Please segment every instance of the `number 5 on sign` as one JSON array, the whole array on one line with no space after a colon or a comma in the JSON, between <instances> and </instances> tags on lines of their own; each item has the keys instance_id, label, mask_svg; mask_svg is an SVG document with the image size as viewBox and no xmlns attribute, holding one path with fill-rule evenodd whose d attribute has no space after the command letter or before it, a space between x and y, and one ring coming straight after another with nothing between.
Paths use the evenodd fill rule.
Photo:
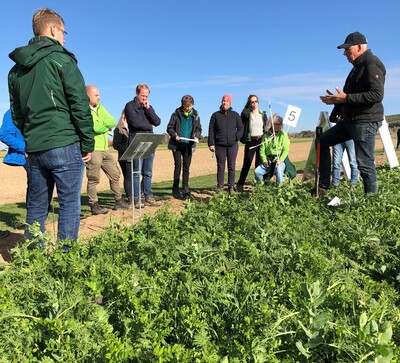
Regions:
<instances>
[{"instance_id":1,"label":"number 5 on sign","mask_svg":"<svg viewBox=\"0 0 400 363\"><path fill-rule=\"evenodd\" d=\"M286 112L283 122L283 124L287 125L291 127L296 127L301 111L301 108L296 107L291 105L289 105Z\"/></svg>"}]
</instances>

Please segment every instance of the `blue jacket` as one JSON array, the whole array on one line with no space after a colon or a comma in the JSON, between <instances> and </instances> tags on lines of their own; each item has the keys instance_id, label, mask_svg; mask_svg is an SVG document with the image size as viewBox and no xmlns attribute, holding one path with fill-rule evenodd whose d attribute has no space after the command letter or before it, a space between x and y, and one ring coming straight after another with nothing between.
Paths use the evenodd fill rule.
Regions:
<instances>
[{"instance_id":1,"label":"blue jacket","mask_svg":"<svg viewBox=\"0 0 400 363\"><path fill-rule=\"evenodd\" d=\"M8 151L3 160L4 163L10 165L22 166L26 164L25 149L25 142L23 137L19 129L13 124L10 108L5 114L3 118L3 123L0 129L0 141L8 146Z\"/></svg>"}]
</instances>

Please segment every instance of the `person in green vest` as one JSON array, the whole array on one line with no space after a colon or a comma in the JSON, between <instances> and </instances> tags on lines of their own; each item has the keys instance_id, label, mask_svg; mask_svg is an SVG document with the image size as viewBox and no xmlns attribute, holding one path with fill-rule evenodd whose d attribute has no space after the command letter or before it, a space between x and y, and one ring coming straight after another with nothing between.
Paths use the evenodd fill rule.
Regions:
<instances>
[{"instance_id":1,"label":"person in green vest","mask_svg":"<svg viewBox=\"0 0 400 363\"><path fill-rule=\"evenodd\" d=\"M100 181L100 170L103 170L109 180L110 188L114 195L115 201L115 210L120 210L129 209L129 204L122 199L120 181L120 170L118 169L117 162L114 157L109 151L108 138L108 134L116 124L115 120L100 103L100 94L98 88L92 85L86 86L86 91L89 98L89 103L93 120L93 127L95 134L95 145L91 160L86 163L86 173L88 181L87 186L87 192L92 215L107 214L109 209L99 206L97 192L96 188Z\"/></svg>"}]
</instances>

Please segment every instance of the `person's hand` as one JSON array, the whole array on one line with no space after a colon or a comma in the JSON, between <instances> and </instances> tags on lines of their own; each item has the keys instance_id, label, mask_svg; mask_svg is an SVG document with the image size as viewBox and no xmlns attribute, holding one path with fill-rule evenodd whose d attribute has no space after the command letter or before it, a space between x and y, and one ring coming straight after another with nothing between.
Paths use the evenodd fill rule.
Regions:
<instances>
[{"instance_id":1,"label":"person's hand","mask_svg":"<svg viewBox=\"0 0 400 363\"><path fill-rule=\"evenodd\" d=\"M84 152L82 152L82 159L84 163L89 162L91 159L92 153Z\"/></svg>"},{"instance_id":2,"label":"person's hand","mask_svg":"<svg viewBox=\"0 0 400 363\"><path fill-rule=\"evenodd\" d=\"M334 104L345 103L347 100L347 94L337 87L335 87L337 94L330 94L330 91L327 95L323 96L320 96L321 101L326 104Z\"/></svg>"},{"instance_id":3,"label":"person's hand","mask_svg":"<svg viewBox=\"0 0 400 363\"><path fill-rule=\"evenodd\" d=\"M270 164L270 162L268 161L266 161L262 164L266 167L268 167Z\"/></svg>"},{"instance_id":4,"label":"person's hand","mask_svg":"<svg viewBox=\"0 0 400 363\"><path fill-rule=\"evenodd\" d=\"M175 136L176 141L179 141L180 140L180 136L178 135Z\"/></svg>"},{"instance_id":5,"label":"person's hand","mask_svg":"<svg viewBox=\"0 0 400 363\"><path fill-rule=\"evenodd\" d=\"M147 100L143 102L142 105L144 108L149 109L150 105L148 101L149 100Z\"/></svg>"},{"instance_id":6,"label":"person's hand","mask_svg":"<svg viewBox=\"0 0 400 363\"><path fill-rule=\"evenodd\" d=\"M211 152L215 152L215 147L216 146L212 145L210 147L209 145L209 149Z\"/></svg>"},{"instance_id":7,"label":"person's hand","mask_svg":"<svg viewBox=\"0 0 400 363\"><path fill-rule=\"evenodd\" d=\"M199 141L200 140L196 137L194 137L195 142L198 143Z\"/></svg>"},{"instance_id":8,"label":"person's hand","mask_svg":"<svg viewBox=\"0 0 400 363\"><path fill-rule=\"evenodd\" d=\"M283 161L279 159L276 161L277 166L278 165L279 165L283 163Z\"/></svg>"}]
</instances>

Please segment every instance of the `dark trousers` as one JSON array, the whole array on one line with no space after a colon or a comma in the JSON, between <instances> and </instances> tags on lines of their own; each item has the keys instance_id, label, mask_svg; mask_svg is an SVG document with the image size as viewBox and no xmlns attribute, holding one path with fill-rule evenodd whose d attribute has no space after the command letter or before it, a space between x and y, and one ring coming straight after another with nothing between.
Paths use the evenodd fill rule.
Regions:
<instances>
[{"instance_id":1,"label":"dark trousers","mask_svg":"<svg viewBox=\"0 0 400 363\"><path fill-rule=\"evenodd\" d=\"M182 170L182 188L184 193L189 192L189 171L191 163L192 157L192 146L188 143L180 143L177 147L176 151L173 151L174 165L174 173L173 190L179 190L180 176Z\"/></svg>"},{"instance_id":2,"label":"dark trousers","mask_svg":"<svg viewBox=\"0 0 400 363\"><path fill-rule=\"evenodd\" d=\"M246 142L244 152L244 156L242 169L240 175L238 182L238 184L243 185L244 185L245 182L253 160L255 154L255 167L259 166L261 164L260 151L260 146L252 149L249 148L260 144L262 139L261 138L257 140L253 140Z\"/></svg>"},{"instance_id":3,"label":"dark trousers","mask_svg":"<svg viewBox=\"0 0 400 363\"><path fill-rule=\"evenodd\" d=\"M352 139L354 140L357 163L360 174L363 180L365 194L371 192L376 193L378 189L374 155L375 147L375 140L376 134L382 122L366 122L364 123L338 122L336 126L326 131L321 135L320 146L321 151L320 160L320 186L326 188L330 188L331 164L331 156L329 147L346 141Z\"/></svg>"},{"instance_id":4,"label":"dark trousers","mask_svg":"<svg viewBox=\"0 0 400 363\"><path fill-rule=\"evenodd\" d=\"M123 184L125 193L128 198L132 198L132 180L131 167L131 163L126 161L119 161L119 165L120 165L123 177Z\"/></svg>"},{"instance_id":5,"label":"dark trousers","mask_svg":"<svg viewBox=\"0 0 400 363\"><path fill-rule=\"evenodd\" d=\"M235 169L236 159L238 151L238 142L232 146L227 147L225 146L221 146L215 145L215 154L217 161L217 181L218 187L223 187L224 185L225 164L227 160L228 172L228 187L233 187L235 179Z\"/></svg>"}]
</instances>

